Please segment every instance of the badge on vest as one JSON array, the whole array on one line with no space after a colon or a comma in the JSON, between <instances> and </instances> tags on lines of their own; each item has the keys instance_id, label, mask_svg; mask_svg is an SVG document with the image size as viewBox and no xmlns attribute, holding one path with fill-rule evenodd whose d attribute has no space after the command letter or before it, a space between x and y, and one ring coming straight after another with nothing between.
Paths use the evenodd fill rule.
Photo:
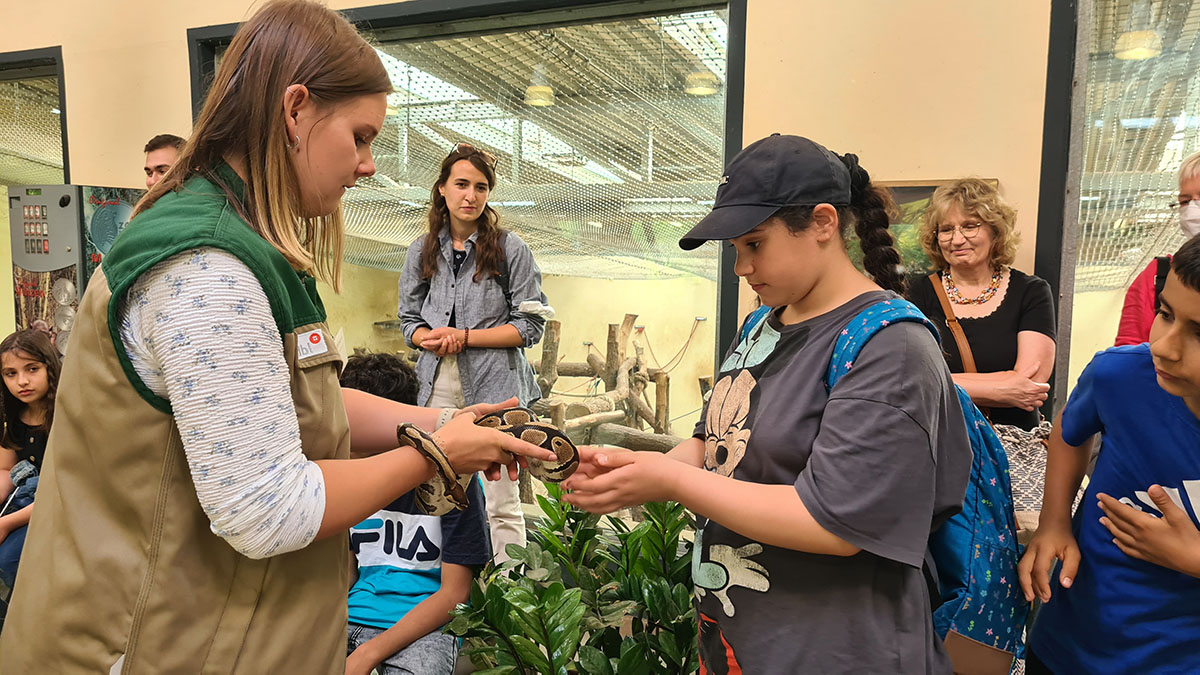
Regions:
<instances>
[{"instance_id":1,"label":"badge on vest","mask_svg":"<svg viewBox=\"0 0 1200 675\"><path fill-rule=\"evenodd\" d=\"M328 339L320 328L314 330L302 333L297 336L297 355L298 359L304 359L324 354L329 351L329 346Z\"/></svg>"}]
</instances>

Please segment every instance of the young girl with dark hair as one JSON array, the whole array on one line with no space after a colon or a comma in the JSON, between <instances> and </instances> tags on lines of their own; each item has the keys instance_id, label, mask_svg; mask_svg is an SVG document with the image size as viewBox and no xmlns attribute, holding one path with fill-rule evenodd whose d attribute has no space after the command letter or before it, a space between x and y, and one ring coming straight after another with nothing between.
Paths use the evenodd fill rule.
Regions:
<instances>
[{"instance_id":1,"label":"young girl with dark hair","mask_svg":"<svg viewBox=\"0 0 1200 675\"><path fill-rule=\"evenodd\" d=\"M950 673L950 663L932 625L930 593L922 572L930 531L959 509L965 491L972 455L957 394L933 334L913 321L887 324L854 357L847 374L827 389L827 377L838 338L869 311L902 303L899 258L888 233L890 196L874 186L854 155L839 156L806 138L776 135L751 144L730 163L711 212L679 242L686 249L710 240L729 240L737 252L736 271L774 311L728 354L695 434L666 454L583 447L580 470L565 483L568 501L598 513L648 501L677 500L698 514L693 570L699 618L702 673L865 672ZM846 228L853 222L864 247L867 276L854 267L845 249Z\"/></svg>"},{"instance_id":2,"label":"young girl with dark hair","mask_svg":"<svg viewBox=\"0 0 1200 675\"><path fill-rule=\"evenodd\" d=\"M427 233L414 241L407 252L399 285L399 316L407 343L422 350L418 359L419 405L452 408L515 396L526 406L540 398L540 391L523 350L541 340L546 318L551 312L541 288L541 275L528 246L514 233L499 227L499 216L487 201L496 182L496 157L465 143L458 143L441 164L439 178L432 189ZM525 545L525 526L516 482L505 479L483 484L492 542L498 563L507 560L506 544Z\"/></svg>"},{"instance_id":3,"label":"young girl with dark hair","mask_svg":"<svg viewBox=\"0 0 1200 675\"><path fill-rule=\"evenodd\" d=\"M0 440L0 465L4 478L0 478L7 505L0 517L0 578L9 588L13 587L33 506L33 500L45 456L47 437L54 417L54 404L61 366L57 350L46 333L32 329L13 333L0 342L0 372L5 386L0 394L5 420L3 436Z\"/></svg>"}]
</instances>

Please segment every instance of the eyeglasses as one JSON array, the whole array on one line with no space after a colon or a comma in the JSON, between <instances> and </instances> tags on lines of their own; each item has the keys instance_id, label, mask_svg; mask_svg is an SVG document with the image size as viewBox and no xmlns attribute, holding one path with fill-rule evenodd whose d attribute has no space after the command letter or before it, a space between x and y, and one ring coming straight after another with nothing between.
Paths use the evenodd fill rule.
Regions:
<instances>
[{"instance_id":1,"label":"eyeglasses","mask_svg":"<svg viewBox=\"0 0 1200 675\"><path fill-rule=\"evenodd\" d=\"M460 153L466 156L477 154L481 155L486 163L495 171L497 166L498 160L496 156L489 152L480 149L470 144L463 142L459 142L454 145L448 156Z\"/></svg>"},{"instance_id":2,"label":"eyeglasses","mask_svg":"<svg viewBox=\"0 0 1200 675\"><path fill-rule=\"evenodd\" d=\"M953 239L953 235L957 231L961 232L965 239L972 239L978 235L984 224L977 222L967 222L957 226L950 227L945 225L940 226L937 232L938 239L942 241L949 241Z\"/></svg>"}]
</instances>

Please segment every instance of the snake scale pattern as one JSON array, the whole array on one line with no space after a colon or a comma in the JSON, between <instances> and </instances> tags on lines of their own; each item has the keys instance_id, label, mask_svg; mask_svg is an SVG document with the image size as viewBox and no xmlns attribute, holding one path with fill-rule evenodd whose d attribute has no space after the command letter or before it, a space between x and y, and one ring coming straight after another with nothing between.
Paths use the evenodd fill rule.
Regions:
<instances>
[{"instance_id":1,"label":"snake scale pattern","mask_svg":"<svg viewBox=\"0 0 1200 675\"><path fill-rule=\"evenodd\" d=\"M573 474L579 463L578 449L564 433L551 424L540 421L534 412L524 407L515 407L481 417L474 423L480 426L492 428L554 452L557 459L551 462L528 457L528 469L531 475L544 482L561 482ZM469 504L466 491L475 474L458 475L440 448L430 434L412 424L400 424L396 430L399 445L413 447L432 461L437 469L433 478L416 487L416 501L419 508L431 515L442 515L454 509L464 510Z\"/></svg>"}]
</instances>

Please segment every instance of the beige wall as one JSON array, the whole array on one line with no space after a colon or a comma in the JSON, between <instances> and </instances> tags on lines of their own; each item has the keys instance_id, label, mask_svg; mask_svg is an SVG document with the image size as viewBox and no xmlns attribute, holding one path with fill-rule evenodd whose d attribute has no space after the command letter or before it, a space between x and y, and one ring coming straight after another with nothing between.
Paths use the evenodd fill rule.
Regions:
<instances>
[{"instance_id":1,"label":"beige wall","mask_svg":"<svg viewBox=\"0 0 1200 675\"><path fill-rule=\"evenodd\" d=\"M998 179L1002 193L1018 211L1018 226L1024 242L1015 266L1032 273L1039 186L1050 2L1046 0L1011 2L960 2L952 0L848 1L749 0L747 26L747 69L743 135L746 144L775 132L805 135L838 152L858 153L861 163L877 180L934 180L972 175ZM754 296L743 284L741 298L744 312Z\"/></svg>"},{"instance_id":2,"label":"beige wall","mask_svg":"<svg viewBox=\"0 0 1200 675\"><path fill-rule=\"evenodd\" d=\"M1097 352L1113 346L1116 336L1125 294L1125 289L1077 293L1074 298L1072 325L1070 363L1068 377L1068 390L1072 389L1083 369Z\"/></svg>"},{"instance_id":3,"label":"beige wall","mask_svg":"<svg viewBox=\"0 0 1200 675\"><path fill-rule=\"evenodd\" d=\"M1017 266L1031 271L1037 202L1050 1L962 2L960 0L748 0L744 139L749 142L775 131L807 135L840 152L856 152L878 180L943 179L970 174L999 179L1002 191L1018 209L1025 242ZM76 183L140 187L143 142L160 131L186 135L190 126L191 95L185 32L188 28L242 21L253 7L247 0L206 0L198 3L144 2L131 0L43 0L35 3L5 3L0 7L0 50L18 50L62 45L66 85L71 178ZM690 309L690 301L673 294L682 290L650 294L642 286L615 282L575 282L586 295L564 294L556 303L576 341L603 338L603 330L592 327L619 320L625 311L665 317L659 335L669 350L694 315L709 315L711 328L716 309ZM350 270L345 297L326 301L334 323L346 322L347 345L385 339L374 328L349 328L361 302L365 315L389 319L394 293L387 275ZM596 298L591 289L611 284L604 313L575 308L575 297ZM375 4L359 0L329 0L336 9ZM681 324L667 319L681 304L689 304ZM570 326L577 310L587 319ZM709 349L694 349L710 363ZM0 318L13 312L0 307Z\"/></svg>"}]
</instances>

